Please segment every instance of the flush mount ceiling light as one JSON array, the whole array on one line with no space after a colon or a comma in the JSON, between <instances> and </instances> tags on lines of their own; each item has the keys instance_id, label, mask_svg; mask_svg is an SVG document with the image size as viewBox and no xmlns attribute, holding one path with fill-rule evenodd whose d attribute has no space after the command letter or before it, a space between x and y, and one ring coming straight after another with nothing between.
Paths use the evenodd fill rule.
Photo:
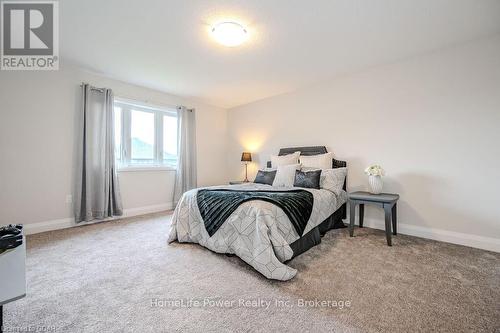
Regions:
<instances>
[{"instance_id":1,"label":"flush mount ceiling light","mask_svg":"<svg viewBox=\"0 0 500 333\"><path fill-rule=\"evenodd\" d=\"M248 38L248 34L246 29L240 24L235 22L222 22L215 25L212 29L212 34L215 40L219 43L225 46L232 47L238 46L244 42Z\"/></svg>"}]
</instances>

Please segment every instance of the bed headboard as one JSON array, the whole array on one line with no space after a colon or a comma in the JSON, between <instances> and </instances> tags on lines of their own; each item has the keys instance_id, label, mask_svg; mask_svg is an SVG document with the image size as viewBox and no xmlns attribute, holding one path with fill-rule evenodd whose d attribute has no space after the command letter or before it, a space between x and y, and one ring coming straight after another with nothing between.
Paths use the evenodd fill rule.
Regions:
<instances>
[{"instance_id":1,"label":"bed headboard","mask_svg":"<svg viewBox=\"0 0 500 333\"><path fill-rule=\"evenodd\" d=\"M325 146L310 146L308 147L301 147L281 148L279 151L278 156L286 155L291 154L295 152L300 151L302 155L308 156L315 155L324 154L328 152ZM332 158L332 168L338 168L347 167L347 162L339 160ZM343 189L347 192L347 177L343 185ZM271 161L267 161L267 167L270 168L271 166Z\"/></svg>"},{"instance_id":2,"label":"bed headboard","mask_svg":"<svg viewBox=\"0 0 500 333\"><path fill-rule=\"evenodd\" d=\"M328 152L325 146L310 146L308 147L303 147L281 148L278 154L280 156L291 154L295 152L300 151L302 155L308 156L315 155L324 154ZM335 159L332 159L332 168L336 168L347 167L347 162ZM267 161L267 167L271 167L271 161Z\"/></svg>"}]
</instances>

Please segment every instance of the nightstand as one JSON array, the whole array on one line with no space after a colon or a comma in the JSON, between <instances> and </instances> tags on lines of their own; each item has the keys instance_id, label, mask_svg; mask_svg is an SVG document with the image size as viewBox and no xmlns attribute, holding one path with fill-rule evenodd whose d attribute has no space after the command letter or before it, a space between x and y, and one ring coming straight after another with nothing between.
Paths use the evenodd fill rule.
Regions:
<instances>
[{"instance_id":1,"label":"nightstand","mask_svg":"<svg viewBox=\"0 0 500 333\"><path fill-rule=\"evenodd\" d=\"M391 229L391 221L392 223L392 233L397 236L397 202L399 198L398 194L383 193L377 194L361 191L349 193L348 198L350 209L350 236L354 237L354 229L355 209L356 205L359 205L359 227L363 228L364 208L364 204L369 204L376 205L383 208L385 212L385 229L388 246L392 246Z\"/></svg>"},{"instance_id":2,"label":"nightstand","mask_svg":"<svg viewBox=\"0 0 500 333\"><path fill-rule=\"evenodd\" d=\"M232 185L238 185L248 183L250 182L240 181L229 181L229 184Z\"/></svg>"}]
</instances>

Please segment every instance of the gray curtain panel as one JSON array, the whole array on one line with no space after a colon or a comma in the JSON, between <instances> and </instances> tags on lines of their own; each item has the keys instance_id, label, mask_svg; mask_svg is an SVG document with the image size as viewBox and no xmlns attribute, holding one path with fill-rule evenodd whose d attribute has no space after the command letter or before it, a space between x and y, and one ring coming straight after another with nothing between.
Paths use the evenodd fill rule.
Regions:
<instances>
[{"instance_id":1,"label":"gray curtain panel","mask_svg":"<svg viewBox=\"0 0 500 333\"><path fill-rule=\"evenodd\" d=\"M189 110L182 106L178 108L178 162L173 197L174 205L176 205L184 192L197 187L196 144L196 134L195 111L194 109Z\"/></svg>"},{"instance_id":2,"label":"gray curtain panel","mask_svg":"<svg viewBox=\"0 0 500 333\"><path fill-rule=\"evenodd\" d=\"M84 84L82 88L82 116L80 126L78 173L77 173L75 197L75 222L89 221L102 219L123 214L122 203L115 165L114 148L114 118L113 95L112 90L97 88Z\"/></svg>"}]
</instances>

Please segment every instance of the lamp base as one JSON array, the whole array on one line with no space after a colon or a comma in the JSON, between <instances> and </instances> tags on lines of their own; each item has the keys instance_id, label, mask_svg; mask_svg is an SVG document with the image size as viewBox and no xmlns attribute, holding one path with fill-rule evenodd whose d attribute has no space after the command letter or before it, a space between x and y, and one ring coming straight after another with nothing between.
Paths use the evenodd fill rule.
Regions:
<instances>
[{"instance_id":1,"label":"lamp base","mask_svg":"<svg viewBox=\"0 0 500 333\"><path fill-rule=\"evenodd\" d=\"M249 182L248 178L247 169L248 163L245 163L245 178L243 182Z\"/></svg>"}]
</instances>

